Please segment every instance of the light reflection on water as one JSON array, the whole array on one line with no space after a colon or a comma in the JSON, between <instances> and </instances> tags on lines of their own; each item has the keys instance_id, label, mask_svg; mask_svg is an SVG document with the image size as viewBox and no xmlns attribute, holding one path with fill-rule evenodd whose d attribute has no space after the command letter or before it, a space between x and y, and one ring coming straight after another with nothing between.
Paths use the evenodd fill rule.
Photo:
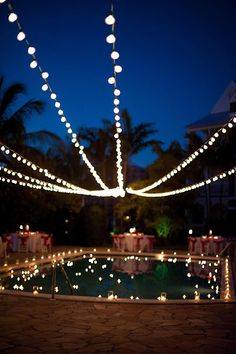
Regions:
<instances>
[{"instance_id":1,"label":"light reflection on water","mask_svg":"<svg viewBox=\"0 0 236 354\"><path fill-rule=\"evenodd\" d=\"M157 299L161 293L166 293L167 299L194 299L195 293L198 292L201 299L219 298L220 290L220 273L219 264L211 261L182 261L175 258L166 260L157 260L153 258L129 256L119 257L95 258L93 254L80 259L66 260L63 265L65 273L60 264L56 267L56 292L62 295L71 295L71 290L66 279L66 274L72 286L74 295L81 296L103 297L107 298L109 292L120 298ZM51 266L42 266L38 268L34 266L30 269L24 270L2 280L6 289L11 290L33 292L36 288L39 293L51 293L52 283L52 275Z\"/></svg>"}]
</instances>

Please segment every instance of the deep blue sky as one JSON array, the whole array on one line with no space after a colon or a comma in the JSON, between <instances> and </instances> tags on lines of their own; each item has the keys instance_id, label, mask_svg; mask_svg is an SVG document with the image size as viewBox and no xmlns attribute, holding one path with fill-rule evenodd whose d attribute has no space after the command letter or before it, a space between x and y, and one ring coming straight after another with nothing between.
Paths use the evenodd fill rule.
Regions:
<instances>
[{"instance_id":1,"label":"deep blue sky","mask_svg":"<svg viewBox=\"0 0 236 354\"><path fill-rule=\"evenodd\" d=\"M120 108L127 108L135 124L145 121L154 123L159 132L153 137L164 142L166 147L174 138L184 143L185 126L208 113L231 80L236 78L236 6L234 0L115 0L116 34L117 38L116 47L120 54L119 62L123 67L123 71L118 78L118 86L122 92ZM99 127L103 118L113 120L112 87L107 84L107 79L112 73L112 63L109 56L111 47L104 41L110 27L103 22L110 9L110 0L79 0L75 1L55 0L14 0L12 3L29 40L37 49L37 56L42 68L50 74L49 81L61 104L67 119L71 122L73 130L81 126ZM38 72L29 68L30 57L26 52L26 45L16 40L17 29L16 24L10 24L7 20L8 12L5 4L0 6L0 26L1 40L0 73L5 75L8 84L18 81L25 83L28 89L28 98L41 98L47 102L47 110L41 117L35 116L28 125L29 130L48 129L64 138L67 134L47 93L41 91L42 81ZM133 160L144 166L153 160L153 154L145 152Z\"/></svg>"}]
</instances>

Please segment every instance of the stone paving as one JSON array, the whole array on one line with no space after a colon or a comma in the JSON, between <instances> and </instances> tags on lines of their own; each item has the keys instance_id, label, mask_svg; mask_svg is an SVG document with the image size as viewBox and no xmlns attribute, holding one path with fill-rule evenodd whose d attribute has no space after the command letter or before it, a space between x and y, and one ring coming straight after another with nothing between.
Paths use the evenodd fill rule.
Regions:
<instances>
[{"instance_id":1,"label":"stone paving","mask_svg":"<svg viewBox=\"0 0 236 354\"><path fill-rule=\"evenodd\" d=\"M0 293L0 354L26 354L31 353L35 354L48 353L52 354L83 353L110 353L125 354L129 353L188 354L234 354L236 350L236 303L205 304L131 304L70 301L44 299L33 297L13 296ZM12 256L10 261L15 261Z\"/></svg>"},{"instance_id":2,"label":"stone paving","mask_svg":"<svg viewBox=\"0 0 236 354\"><path fill-rule=\"evenodd\" d=\"M54 300L5 295L1 294L0 299L0 352L8 354L32 353L36 354L47 353L53 354L78 353L155 353L164 354L175 353L208 354L235 353L236 345L236 304L196 304L172 305L164 304L157 305L100 303Z\"/></svg>"}]
</instances>

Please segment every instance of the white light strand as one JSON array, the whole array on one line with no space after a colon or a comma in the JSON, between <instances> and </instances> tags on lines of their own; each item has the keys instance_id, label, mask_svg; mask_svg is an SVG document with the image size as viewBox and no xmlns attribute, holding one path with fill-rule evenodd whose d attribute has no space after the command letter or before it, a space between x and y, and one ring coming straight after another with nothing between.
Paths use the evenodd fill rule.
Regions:
<instances>
[{"instance_id":1,"label":"white light strand","mask_svg":"<svg viewBox=\"0 0 236 354\"><path fill-rule=\"evenodd\" d=\"M132 194L139 196L145 197L156 198L171 196L187 192L200 188L213 182L215 182L220 179L223 179L230 175L235 174L236 168L236 167L234 167L229 170L225 172L219 174L215 176L186 187L185 187L170 191L158 193L146 193L139 190L133 190L132 188L128 188L126 189L127 193Z\"/></svg>"},{"instance_id":2,"label":"white light strand","mask_svg":"<svg viewBox=\"0 0 236 354\"><path fill-rule=\"evenodd\" d=\"M117 74L122 71L121 65L117 65L115 61L119 58L119 54L116 50L115 45L116 40L115 31L115 18L113 12L113 4L111 7L111 12L105 19L105 23L111 27L111 32L106 38L107 43L112 44L112 51L111 56L113 63L113 76L108 78L108 83L113 85L113 89L114 99L113 101L114 107L113 111L114 113L116 123L115 126L116 131L114 135L116 146L116 157L117 175L117 179L118 185L120 189L120 195L123 196L125 195L124 186L124 178L122 168L122 157L121 144L120 135L122 132L120 121L119 108L120 101L117 97L120 95L120 91L117 87Z\"/></svg>"},{"instance_id":3,"label":"white light strand","mask_svg":"<svg viewBox=\"0 0 236 354\"><path fill-rule=\"evenodd\" d=\"M236 117L235 115L231 117L230 117L229 121L222 127L216 132L207 140L196 150L192 153L183 161L177 166L173 169L167 174L160 179L156 181L150 185L145 187L141 189L135 190L138 192L146 192L154 188L159 186L168 180L169 180L178 173L185 168L191 163L198 157L211 147L213 146L213 145L220 136L220 134L226 134L236 123Z\"/></svg>"},{"instance_id":4,"label":"white light strand","mask_svg":"<svg viewBox=\"0 0 236 354\"><path fill-rule=\"evenodd\" d=\"M103 190L89 190L81 188L80 187L70 183L65 180L61 178L56 176L46 169L43 168L32 162L28 159L17 153L12 149L7 146L7 145L0 142L0 152L14 159L33 170L43 174L45 177L57 182L58 184L62 184L63 188L65 188L73 190L78 194L88 195L93 196L99 196L103 197L108 196L118 197L120 195L119 190L118 188Z\"/></svg>"},{"instance_id":5,"label":"white light strand","mask_svg":"<svg viewBox=\"0 0 236 354\"><path fill-rule=\"evenodd\" d=\"M25 183L28 183L32 185L37 185L41 188L49 190L56 192L70 193L74 193L76 192L75 190L63 187L47 182L46 182L34 177L31 177L20 172L17 172L13 170L3 166L0 166L0 171L4 172L5 173L9 176L10 175L21 180L24 180ZM6 178L9 179L9 178L10 177Z\"/></svg>"},{"instance_id":6,"label":"white light strand","mask_svg":"<svg viewBox=\"0 0 236 354\"><path fill-rule=\"evenodd\" d=\"M32 57L32 60L29 67L33 69L37 67L42 78L44 82L41 88L44 92L48 91L50 95L51 100L54 101L54 105L60 118L60 121L64 124L68 134L70 135L71 142L73 143L75 147L79 149L79 153L96 181L102 188L107 190L109 189L105 184L97 173L93 165L89 161L84 151L84 146L80 144L77 138L77 134L73 132L71 126L67 127L66 125L68 122L61 107L61 103L57 101L57 96L52 89L48 81L49 73L43 70L35 54L36 50L35 47L31 46L29 42L25 33L22 29L22 27L18 19L19 17L13 10L11 3L8 3L8 7L10 14L8 18L11 23L16 23L18 27L19 31L17 38L20 41L25 41L27 46L27 50L28 54Z\"/></svg>"},{"instance_id":7,"label":"white light strand","mask_svg":"<svg viewBox=\"0 0 236 354\"><path fill-rule=\"evenodd\" d=\"M83 195L87 195L101 197L105 197L109 196L114 197L119 197L119 188L114 189L110 189L109 192L104 190L97 190L91 191L80 188L76 189L72 189L55 185L56 184L46 182L34 177L31 177L22 173L14 171L5 167L0 166L0 170L8 175L7 177L0 177L0 182L4 182L31 188L36 189L41 189L52 192L57 192L70 194ZM13 179L8 176L16 177ZM20 179L20 181L16 179L16 178Z\"/></svg>"}]
</instances>

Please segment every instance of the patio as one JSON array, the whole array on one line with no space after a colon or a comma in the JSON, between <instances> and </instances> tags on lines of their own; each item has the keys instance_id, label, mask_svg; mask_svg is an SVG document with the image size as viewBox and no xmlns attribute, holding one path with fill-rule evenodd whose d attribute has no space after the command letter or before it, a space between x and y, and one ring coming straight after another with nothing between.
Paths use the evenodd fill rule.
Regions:
<instances>
[{"instance_id":1,"label":"patio","mask_svg":"<svg viewBox=\"0 0 236 354\"><path fill-rule=\"evenodd\" d=\"M44 353L122 353L159 353L164 354L175 353L208 354L233 353L236 345L236 329L235 325L236 311L236 304L196 305L167 305L111 304L85 303L70 301L51 300L0 295L0 310L2 314L0 321L0 347L1 353L33 353L37 354Z\"/></svg>"}]
</instances>

